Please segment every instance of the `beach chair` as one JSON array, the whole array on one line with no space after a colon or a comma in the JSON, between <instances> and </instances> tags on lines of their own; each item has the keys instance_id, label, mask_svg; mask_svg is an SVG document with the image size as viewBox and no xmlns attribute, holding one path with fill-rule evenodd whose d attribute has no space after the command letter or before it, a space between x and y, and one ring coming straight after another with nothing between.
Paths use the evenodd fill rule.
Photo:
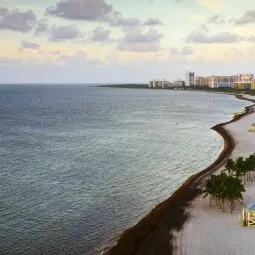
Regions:
<instances>
[{"instance_id":1,"label":"beach chair","mask_svg":"<svg viewBox=\"0 0 255 255\"><path fill-rule=\"evenodd\" d=\"M253 210L248 210L247 217L247 224L248 228L250 226L255 226L255 211Z\"/></svg>"},{"instance_id":2,"label":"beach chair","mask_svg":"<svg viewBox=\"0 0 255 255\"><path fill-rule=\"evenodd\" d=\"M248 211L246 208L242 210L242 214L239 216L239 220L240 222L243 226L247 226L248 212Z\"/></svg>"}]
</instances>

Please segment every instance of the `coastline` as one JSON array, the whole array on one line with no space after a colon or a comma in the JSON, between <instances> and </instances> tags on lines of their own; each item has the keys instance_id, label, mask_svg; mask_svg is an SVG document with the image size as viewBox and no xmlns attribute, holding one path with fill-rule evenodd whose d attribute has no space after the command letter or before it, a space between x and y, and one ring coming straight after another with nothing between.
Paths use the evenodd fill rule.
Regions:
<instances>
[{"instance_id":1,"label":"coastline","mask_svg":"<svg viewBox=\"0 0 255 255\"><path fill-rule=\"evenodd\" d=\"M173 240L173 234L169 234L175 230L180 230L189 217L189 213L185 210L195 198L199 195L199 191L198 187L203 179L207 176L218 170L225 162L232 152L235 146L234 139L224 127L226 125L239 120L245 116L253 112L252 104L251 106L245 107L243 112L237 114L229 121L217 125L211 128L224 138L224 147L219 156L211 165L198 173L189 177L168 199L159 204L148 214L134 226L124 231L115 245L108 250L102 253L112 255L119 254L123 255L128 254L172 254L174 248L171 241ZM243 97L242 95L234 95L237 99L250 101L254 104L255 100Z\"/></svg>"}]
</instances>

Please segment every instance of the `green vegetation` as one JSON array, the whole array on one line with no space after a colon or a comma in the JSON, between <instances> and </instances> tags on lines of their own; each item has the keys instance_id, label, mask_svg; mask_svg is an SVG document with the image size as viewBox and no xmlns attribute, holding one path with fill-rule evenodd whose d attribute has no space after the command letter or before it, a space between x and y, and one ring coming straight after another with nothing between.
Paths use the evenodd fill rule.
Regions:
<instances>
[{"instance_id":1,"label":"green vegetation","mask_svg":"<svg viewBox=\"0 0 255 255\"><path fill-rule=\"evenodd\" d=\"M227 175L224 171L219 175L213 175L208 179L207 179L205 183L203 192L205 197L209 195L210 197L210 206L213 199L215 200L217 205L224 211L225 211L224 206L226 201L229 201L231 204L231 213L232 213L235 201L242 200L242 194L245 190L241 180L231 175Z\"/></svg>"},{"instance_id":2,"label":"green vegetation","mask_svg":"<svg viewBox=\"0 0 255 255\"><path fill-rule=\"evenodd\" d=\"M255 90L249 90L245 89L245 90L229 88L211 88L207 86L194 86L186 87L188 86L184 86L182 87L177 87L165 88L167 91L167 89L172 90L179 90L196 91L215 92L225 93L234 94L244 94L255 95ZM130 88L145 89L149 89L148 86L148 84L107 84L103 85L96 86L98 87L103 87L122 88ZM160 89L162 88L158 88L156 89Z\"/></svg>"},{"instance_id":3,"label":"green vegetation","mask_svg":"<svg viewBox=\"0 0 255 255\"><path fill-rule=\"evenodd\" d=\"M212 88L205 86L197 86L185 87L185 86L181 88L184 90L198 91L213 92L217 92L233 94L244 94L255 95L255 90L240 89L226 88Z\"/></svg>"},{"instance_id":4,"label":"green vegetation","mask_svg":"<svg viewBox=\"0 0 255 255\"><path fill-rule=\"evenodd\" d=\"M202 191L205 197L210 196L210 206L213 199L215 200L217 205L224 211L224 206L226 201L230 202L230 209L232 214L235 202L242 200L242 194L245 190L244 185L246 180L250 180L250 172L255 170L255 154L251 154L248 158L244 159L243 157L238 157L235 161L232 159L228 159L225 165L225 169L218 175L212 175L204 182Z\"/></svg>"}]
</instances>

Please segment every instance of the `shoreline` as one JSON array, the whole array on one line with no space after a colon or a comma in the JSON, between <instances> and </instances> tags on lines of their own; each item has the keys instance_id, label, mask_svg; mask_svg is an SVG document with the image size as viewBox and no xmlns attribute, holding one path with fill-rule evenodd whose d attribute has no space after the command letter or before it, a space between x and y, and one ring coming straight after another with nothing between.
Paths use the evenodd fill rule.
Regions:
<instances>
[{"instance_id":1,"label":"shoreline","mask_svg":"<svg viewBox=\"0 0 255 255\"><path fill-rule=\"evenodd\" d=\"M233 118L229 121L215 125L211 129L217 132L224 139L224 147L217 159L209 166L203 170L191 176L167 199L159 204L148 214L135 225L122 233L116 244L106 251L103 251L104 254L114 255L143 254L172 254L174 249L172 244L173 234L169 234L175 230L180 230L189 217L189 215L186 211L186 209L193 200L200 194L198 188L204 178L216 171L222 166L231 154L235 146L234 139L224 127L226 125L239 120L245 116L253 112L252 107L255 103L255 100L247 98L241 95L234 95L237 99L242 100L250 101L254 104L244 108L244 111L233 116ZM158 250L154 250L156 246Z\"/></svg>"},{"instance_id":2,"label":"shoreline","mask_svg":"<svg viewBox=\"0 0 255 255\"><path fill-rule=\"evenodd\" d=\"M245 191L243 194L243 200L235 204L234 210L230 213L230 203L227 202L225 206L226 211L222 212L215 202L214 200L210 207L210 198L205 198L201 195L194 199L187 209L190 215L189 220L184 225L182 229L174 232L174 254L178 255L185 254L193 255L202 254L212 255L217 254L221 255L230 254L254 254L255 247L253 242L254 230L255 229L244 227L240 220L240 216L243 209L249 204L254 203L255 193L255 173L251 172L250 179L245 182ZM234 122L223 127L228 130L234 139L235 143L235 147L231 155L231 159L237 159L238 157L242 157L246 158L255 152L255 136L254 132L249 132L250 126L254 123L255 115L255 105L253 105L253 111L251 114L247 115L240 121ZM225 167L221 167L216 173L220 173Z\"/></svg>"}]
</instances>

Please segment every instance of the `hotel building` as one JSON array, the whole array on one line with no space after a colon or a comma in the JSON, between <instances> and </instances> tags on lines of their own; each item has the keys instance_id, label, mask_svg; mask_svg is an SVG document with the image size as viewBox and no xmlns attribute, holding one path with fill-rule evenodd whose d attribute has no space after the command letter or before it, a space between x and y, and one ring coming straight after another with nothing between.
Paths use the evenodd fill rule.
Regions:
<instances>
[{"instance_id":1,"label":"hotel building","mask_svg":"<svg viewBox=\"0 0 255 255\"><path fill-rule=\"evenodd\" d=\"M208 86L212 88L229 88L233 87L234 88L247 88L250 86L251 88L251 82L254 78L254 75L250 73L245 73L247 74L240 74L229 76L211 76L207 77L197 76L195 79L195 85L200 86Z\"/></svg>"},{"instance_id":2,"label":"hotel building","mask_svg":"<svg viewBox=\"0 0 255 255\"><path fill-rule=\"evenodd\" d=\"M252 85L253 81L240 81L236 82L233 82L232 87L232 88L237 89L252 89Z\"/></svg>"},{"instance_id":3,"label":"hotel building","mask_svg":"<svg viewBox=\"0 0 255 255\"><path fill-rule=\"evenodd\" d=\"M252 80L251 89L254 90L255 90L255 80L254 79Z\"/></svg>"},{"instance_id":4,"label":"hotel building","mask_svg":"<svg viewBox=\"0 0 255 255\"><path fill-rule=\"evenodd\" d=\"M209 87L210 79L210 77L206 77L198 76L195 78L195 86L204 86Z\"/></svg>"},{"instance_id":5,"label":"hotel building","mask_svg":"<svg viewBox=\"0 0 255 255\"><path fill-rule=\"evenodd\" d=\"M232 85L233 81L233 77L231 76L212 76L210 77L209 86L212 88L220 88L229 87L229 89Z\"/></svg>"},{"instance_id":6,"label":"hotel building","mask_svg":"<svg viewBox=\"0 0 255 255\"><path fill-rule=\"evenodd\" d=\"M155 79L151 81L149 81L148 86L148 88L164 88L166 87L166 83L168 83L164 80L158 80L160 79L156 80Z\"/></svg>"},{"instance_id":7,"label":"hotel building","mask_svg":"<svg viewBox=\"0 0 255 255\"><path fill-rule=\"evenodd\" d=\"M181 80L177 80L173 82L174 87L180 87L185 86L185 81Z\"/></svg>"},{"instance_id":8,"label":"hotel building","mask_svg":"<svg viewBox=\"0 0 255 255\"><path fill-rule=\"evenodd\" d=\"M193 72L186 72L185 81L185 85L188 86L194 86L195 84L195 73Z\"/></svg>"}]
</instances>

